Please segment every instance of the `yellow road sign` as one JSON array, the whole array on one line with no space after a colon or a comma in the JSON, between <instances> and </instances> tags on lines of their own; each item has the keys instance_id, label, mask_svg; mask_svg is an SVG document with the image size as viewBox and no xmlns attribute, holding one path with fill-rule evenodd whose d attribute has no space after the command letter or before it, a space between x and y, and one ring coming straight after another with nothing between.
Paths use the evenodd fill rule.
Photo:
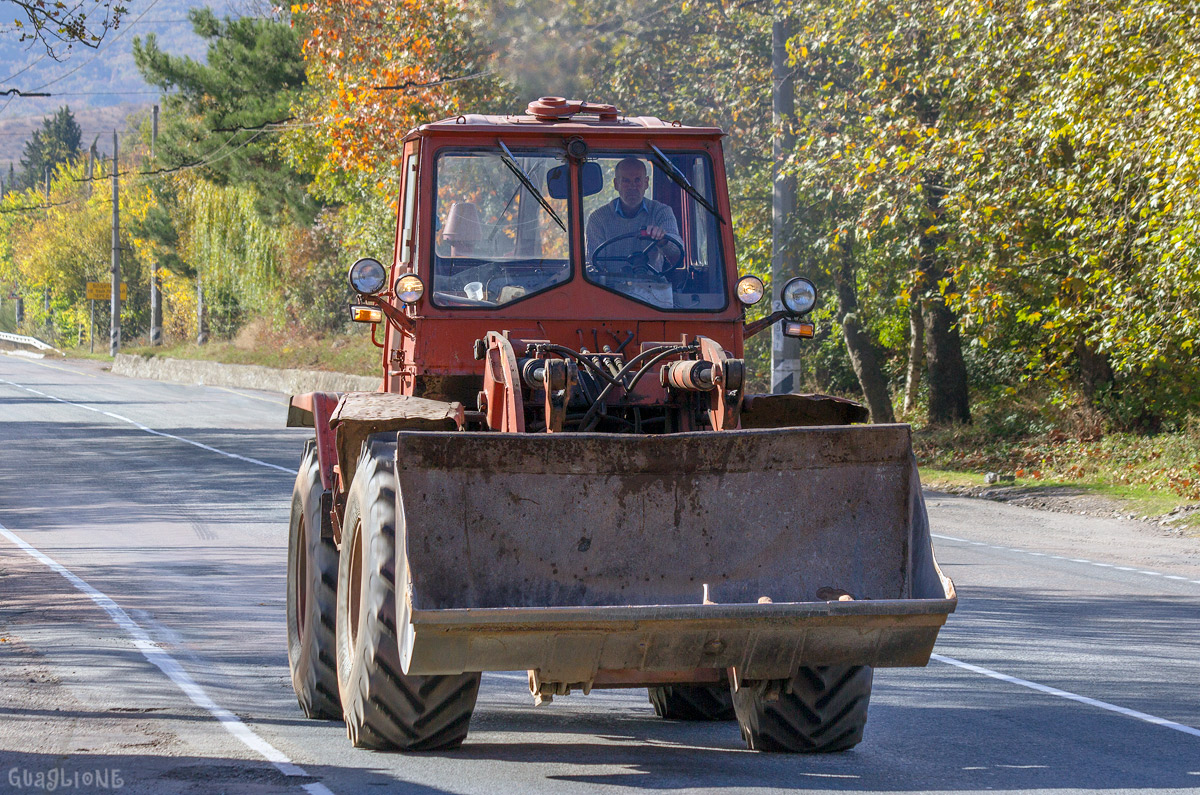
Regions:
<instances>
[{"instance_id":1,"label":"yellow road sign","mask_svg":"<svg viewBox=\"0 0 1200 795\"><path fill-rule=\"evenodd\" d=\"M90 300L110 300L111 296L111 284L108 282L86 282L86 298ZM120 285L120 300L124 301L127 300L127 283L123 282Z\"/></svg>"}]
</instances>

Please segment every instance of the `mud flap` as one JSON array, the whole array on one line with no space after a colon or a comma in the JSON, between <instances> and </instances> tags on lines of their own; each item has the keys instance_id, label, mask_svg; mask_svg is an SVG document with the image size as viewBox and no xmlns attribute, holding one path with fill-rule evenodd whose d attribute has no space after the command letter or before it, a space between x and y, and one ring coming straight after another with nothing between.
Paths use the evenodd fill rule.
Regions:
<instances>
[{"instance_id":1,"label":"mud flap","mask_svg":"<svg viewBox=\"0 0 1200 795\"><path fill-rule=\"evenodd\" d=\"M411 583L397 593L401 654L408 673L454 673L473 670L540 669L545 680L587 683L598 669L666 670L735 667L750 679L787 677L796 666L826 664L923 665L954 600L953 585L935 568L906 425L777 429L649 436L399 432L397 447L398 509ZM848 592L854 601L823 601L816 592L826 588Z\"/></svg>"}]
</instances>

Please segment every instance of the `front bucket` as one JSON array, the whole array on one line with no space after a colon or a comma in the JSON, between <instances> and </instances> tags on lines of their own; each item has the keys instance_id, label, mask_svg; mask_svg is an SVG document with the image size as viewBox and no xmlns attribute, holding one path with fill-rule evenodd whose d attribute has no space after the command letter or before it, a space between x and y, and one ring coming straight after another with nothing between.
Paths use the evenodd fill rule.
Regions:
<instances>
[{"instance_id":1,"label":"front bucket","mask_svg":"<svg viewBox=\"0 0 1200 795\"><path fill-rule=\"evenodd\" d=\"M906 425L877 425L695 433L655 436L399 432L397 449L400 554L406 554L412 590L399 589L402 647L407 673L539 668L546 680L585 681L600 668L659 670L740 665L746 676L800 665L840 662L883 665L924 665L945 615L953 608L953 588L934 564ZM855 601L827 602L816 594L822 587L848 592ZM712 603L703 605L704 585Z\"/></svg>"}]
</instances>

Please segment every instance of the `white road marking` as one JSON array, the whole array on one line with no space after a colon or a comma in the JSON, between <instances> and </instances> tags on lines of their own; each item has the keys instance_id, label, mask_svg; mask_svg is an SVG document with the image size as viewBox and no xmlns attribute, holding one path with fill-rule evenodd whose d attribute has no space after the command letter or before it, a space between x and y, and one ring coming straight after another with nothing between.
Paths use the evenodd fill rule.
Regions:
<instances>
[{"instance_id":1,"label":"white road marking","mask_svg":"<svg viewBox=\"0 0 1200 795\"><path fill-rule=\"evenodd\" d=\"M230 388L219 386L211 386L213 388L231 393L242 397L254 399L264 402L267 402L273 405L286 407L288 404L286 400L282 400L278 398L266 398L259 395L252 394Z\"/></svg>"},{"instance_id":2,"label":"white road marking","mask_svg":"<svg viewBox=\"0 0 1200 795\"><path fill-rule=\"evenodd\" d=\"M94 412L129 424L147 433L181 442L233 459L280 471L292 476L296 475L294 469L277 465L267 462L222 450L193 440L152 429L127 417L93 407L59 398L41 391L12 382L1 378L0 382L57 402Z\"/></svg>"},{"instance_id":3,"label":"white road marking","mask_svg":"<svg viewBox=\"0 0 1200 795\"><path fill-rule=\"evenodd\" d=\"M999 546L942 534L930 533L933 538L943 540L987 547L1004 551L1019 553L1039 557L1046 557L1054 559L1106 568L1174 580L1200 584L1200 580L1190 580L1186 577L1175 575L1169 575L1161 572L1146 570L1140 570L1133 567L1123 566L1084 559L1071 558L1019 548Z\"/></svg>"},{"instance_id":4,"label":"white road marking","mask_svg":"<svg viewBox=\"0 0 1200 795\"><path fill-rule=\"evenodd\" d=\"M1050 695L1106 710L1200 738L1200 729L1189 726L1131 709L998 672L993 670L939 654L932 654L931 659L967 670L1002 681L1024 687Z\"/></svg>"},{"instance_id":5,"label":"white road marking","mask_svg":"<svg viewBox=\"0 0 1200 795\"><path fill-rule=\"evenodd\" d=\"M217 705L172 656L156 645L148 633L109 597L91 586L76 575L16 535L0 524L0 534L38 561L63 577L107 613L111 620L131 637L133 644L147 660L158 668L187 695L192 702L209 713L235 738L270 762L282 774L289 777L310 777L303 769L296 765L282 752L263 739L231 712ZM329 789L318 781L301 787L312 795L334 795Z\"/></svg>"},{"instance_id":6,"label":"white road marking","mask_svg":"<svg viewBox=\"0 0 1200 795\"><path fill-rule=\"evenodd\" d=\"M94 378L99 377L95 374L75 369L51 364L41 361L27 361L27 363L58 370L60 370L74 374Z\"/></svg>"}]
</instances>

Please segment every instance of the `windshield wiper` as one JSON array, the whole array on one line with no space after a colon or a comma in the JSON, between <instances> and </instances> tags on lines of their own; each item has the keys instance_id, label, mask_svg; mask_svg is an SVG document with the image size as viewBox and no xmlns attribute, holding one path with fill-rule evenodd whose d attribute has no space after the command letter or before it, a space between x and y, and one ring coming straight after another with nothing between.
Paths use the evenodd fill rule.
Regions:
<instances>
[{"instance_id":1,"label":"windshield wiper","mask_svg":"<svg viewBox=\"0 0 1200 795\"><path fill-rule=\"evenodd\" d=\"M518 164L515 157L502 140L498 140L499 145L503 152L502 161L549 214L563 231L567 231L564 223L559 216Z\"/></svg>"},{"instance_id":2,"label":"windshield wiper","mask_svg":"<svg viewBox=\"0 0 1200 795\"><path fill-rule=\"evenodd\" d=\"M721 222L725 224L725 220L720 214L713 204L693 187L686 177L654 143L649 143L650 148L654 151L656 158L663 167L669 177L695 200L701 204Z\"/></svg>"}]
</instances>

